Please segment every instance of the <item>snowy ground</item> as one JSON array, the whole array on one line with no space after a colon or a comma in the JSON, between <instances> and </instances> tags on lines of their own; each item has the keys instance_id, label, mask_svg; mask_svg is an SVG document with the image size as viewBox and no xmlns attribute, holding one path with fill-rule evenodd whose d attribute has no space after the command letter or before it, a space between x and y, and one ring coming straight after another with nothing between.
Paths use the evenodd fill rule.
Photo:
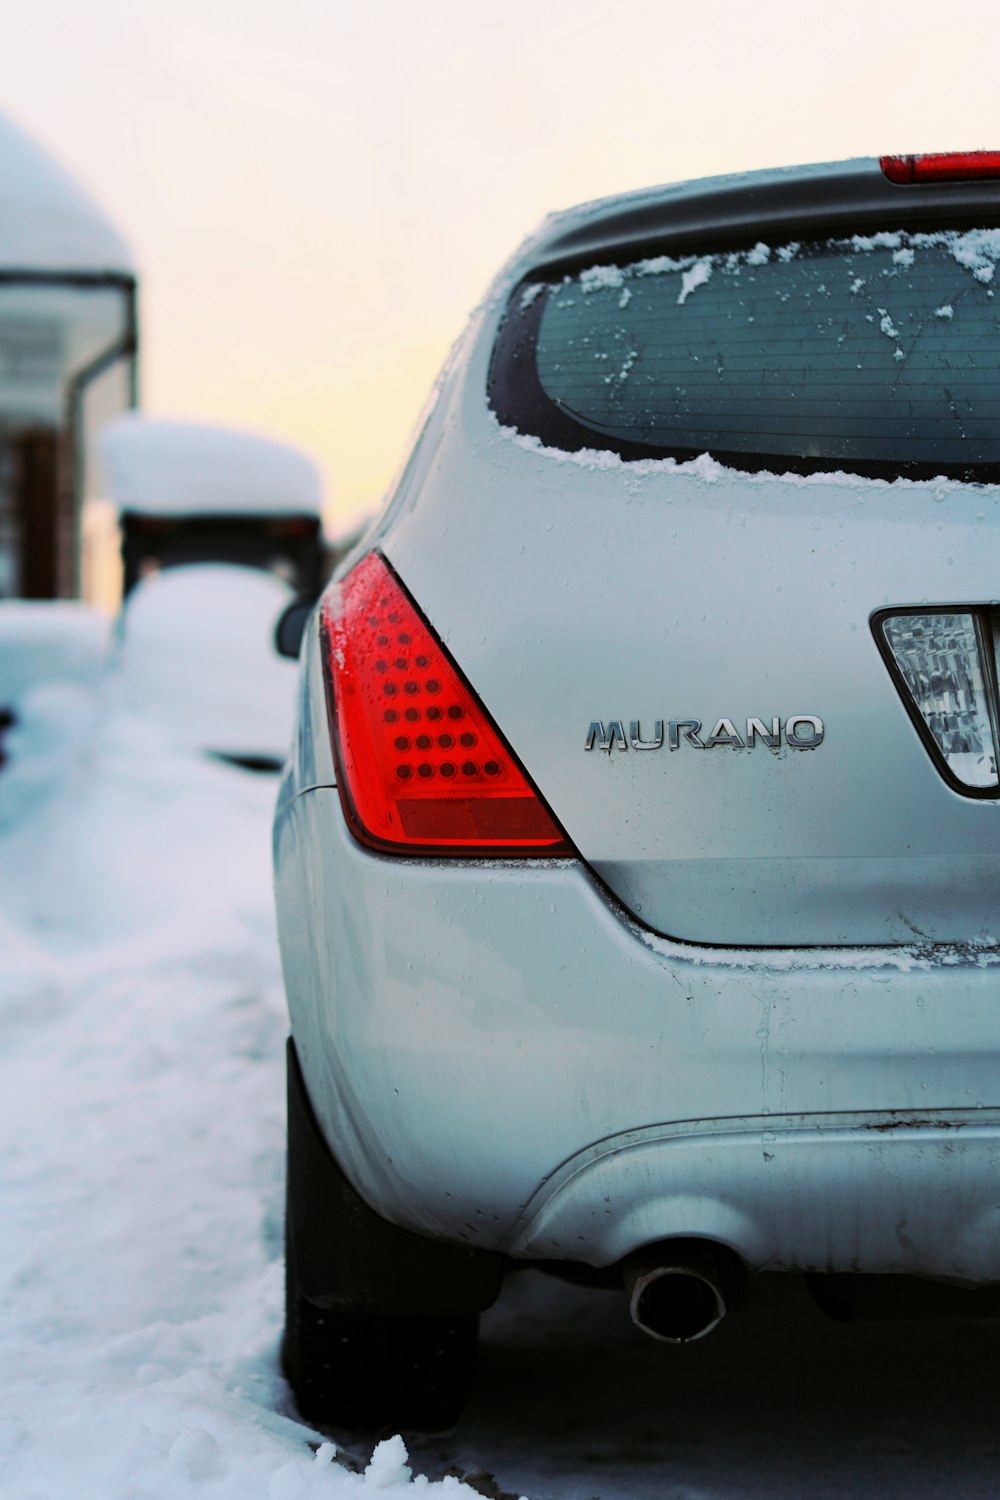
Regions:
<instances>
[{"instance_id":1,"label":"snowy ground","mask_svg":"<svg viewBox=\"0 0 1000 1500\"><path fill-rule=\"evenodd\" d=\"M29 701L0 782L0 1111L5 1147L0 1199L0 1494L7 1500L331 1500L399 1487L467 1494L447 1472L488 1471L505 1494L568 1500L729 1496L973 1497L1000 1495L999 1336L985 1325L836 1326L825 1322L794 1286L776 1287L705 1343L675 1352L650 1343L629 1326L619 1298L565 1287L529 1273L511 1278L500 1305L485 1318L481 1380L467 1420L450 1436L389 1442L372 1455L379 1434L336 1434L368 1473L350 1473L296 1416L277 1366L281 1294L284 1012L270 903L268 842L274 783L182 751L120 702L53 686Z\"/></svg>"}]
</instances>

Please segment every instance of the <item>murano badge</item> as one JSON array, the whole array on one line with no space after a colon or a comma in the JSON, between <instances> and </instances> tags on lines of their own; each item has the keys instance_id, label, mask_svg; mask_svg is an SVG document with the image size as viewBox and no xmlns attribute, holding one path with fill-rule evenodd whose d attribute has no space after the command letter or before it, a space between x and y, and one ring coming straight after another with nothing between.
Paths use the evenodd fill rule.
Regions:
<instances>
[{"instance_id":1,"label":"murano badge","mask_svg":"<svg viewBox=\"0 0 1000 1500\"><path fill-rule=\"evenodd\" d=\"M739 750L752 749L758 744L775 751L783 746L796 750L814 750L823 743L825 732L823 720L817 716L797 714L784 719L775 716L766 721L755 717L747 718L738 730L733 719L720 717L709 732L704 732L702 722L695 718L652 721L652 735L648 733L650 721L628 720L628 733L625 720L591 721L586 736L584 750L625 751L630 748L638 751L659 750L665 747L676 752L683 744L697 750L728 748Z\"/></svg>"}]
</instances>

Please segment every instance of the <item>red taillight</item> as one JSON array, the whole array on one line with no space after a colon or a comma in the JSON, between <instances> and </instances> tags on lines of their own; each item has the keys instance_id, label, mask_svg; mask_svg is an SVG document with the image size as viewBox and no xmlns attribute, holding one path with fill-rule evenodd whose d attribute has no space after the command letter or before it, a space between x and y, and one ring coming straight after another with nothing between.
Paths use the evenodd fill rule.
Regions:
<instances>
[{"instance_id":1,"label":"red taillight","mask_svg":"<svg viewBox=\"0 0 1000 1500\"><path fill-rule=\"evenodd\" d=\"M1000 178L1000 151L975 151L965 152L880 157L880 165L883 172L892 182L899 184L939 181Z\"/></svg>"},{"instance_id":2,"label":"red taillight","mask_svg":"<svg viewBox=\"0 0 1000 1500\"><path fill-rule=\"evenodd\" d=\"M373 847L414 853L567 855L573 850L486 711L380 554L367 556L329 597L323 608L324 659L342 804L355 837Z\"/></svg>"}]
</instances>

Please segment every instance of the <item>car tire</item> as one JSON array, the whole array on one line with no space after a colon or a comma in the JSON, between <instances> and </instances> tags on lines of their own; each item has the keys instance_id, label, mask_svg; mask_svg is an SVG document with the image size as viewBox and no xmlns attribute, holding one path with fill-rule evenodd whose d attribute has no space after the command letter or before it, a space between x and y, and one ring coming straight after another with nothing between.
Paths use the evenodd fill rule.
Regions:
<instances>
[{"instance_id":1,"label":"car tire","mask_svg":"<svg viewBox=\"0 0 1000 1500\"><path fill-rule=\"evenodd\" d=\"M456 1424L474 1382L479 1316L387 1316L320 1307L309 1301L298 1286L293 1255L286 1250L286 1300L282 1366L302 1417L319 1427L405 1428L439 1432Z\"/></svg>"}]
</instances>

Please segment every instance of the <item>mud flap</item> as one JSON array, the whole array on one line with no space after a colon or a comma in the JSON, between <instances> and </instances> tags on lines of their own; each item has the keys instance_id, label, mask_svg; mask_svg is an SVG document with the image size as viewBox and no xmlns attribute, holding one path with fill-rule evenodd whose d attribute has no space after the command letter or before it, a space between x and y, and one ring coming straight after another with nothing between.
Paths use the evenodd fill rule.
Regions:
<instances>
[{"instance_id":1,"label":"mud flap","mask_svg":"<svg viewBox=\"0 0 1000 1500\"><path fill-rule=\"evenodd\" d=\"M287 1254L294 1259L295 1280L300 1294L316 1306L349 1312L382 1315L456 1316L477 1313L492 1305L500 1292L506 1258L494 1252L432 1240L393 1225L372 1210L348 1182L322 1136L308 1098L292 1037L287 1045L288 1151Z\"/></svg>"}]
</instances>

